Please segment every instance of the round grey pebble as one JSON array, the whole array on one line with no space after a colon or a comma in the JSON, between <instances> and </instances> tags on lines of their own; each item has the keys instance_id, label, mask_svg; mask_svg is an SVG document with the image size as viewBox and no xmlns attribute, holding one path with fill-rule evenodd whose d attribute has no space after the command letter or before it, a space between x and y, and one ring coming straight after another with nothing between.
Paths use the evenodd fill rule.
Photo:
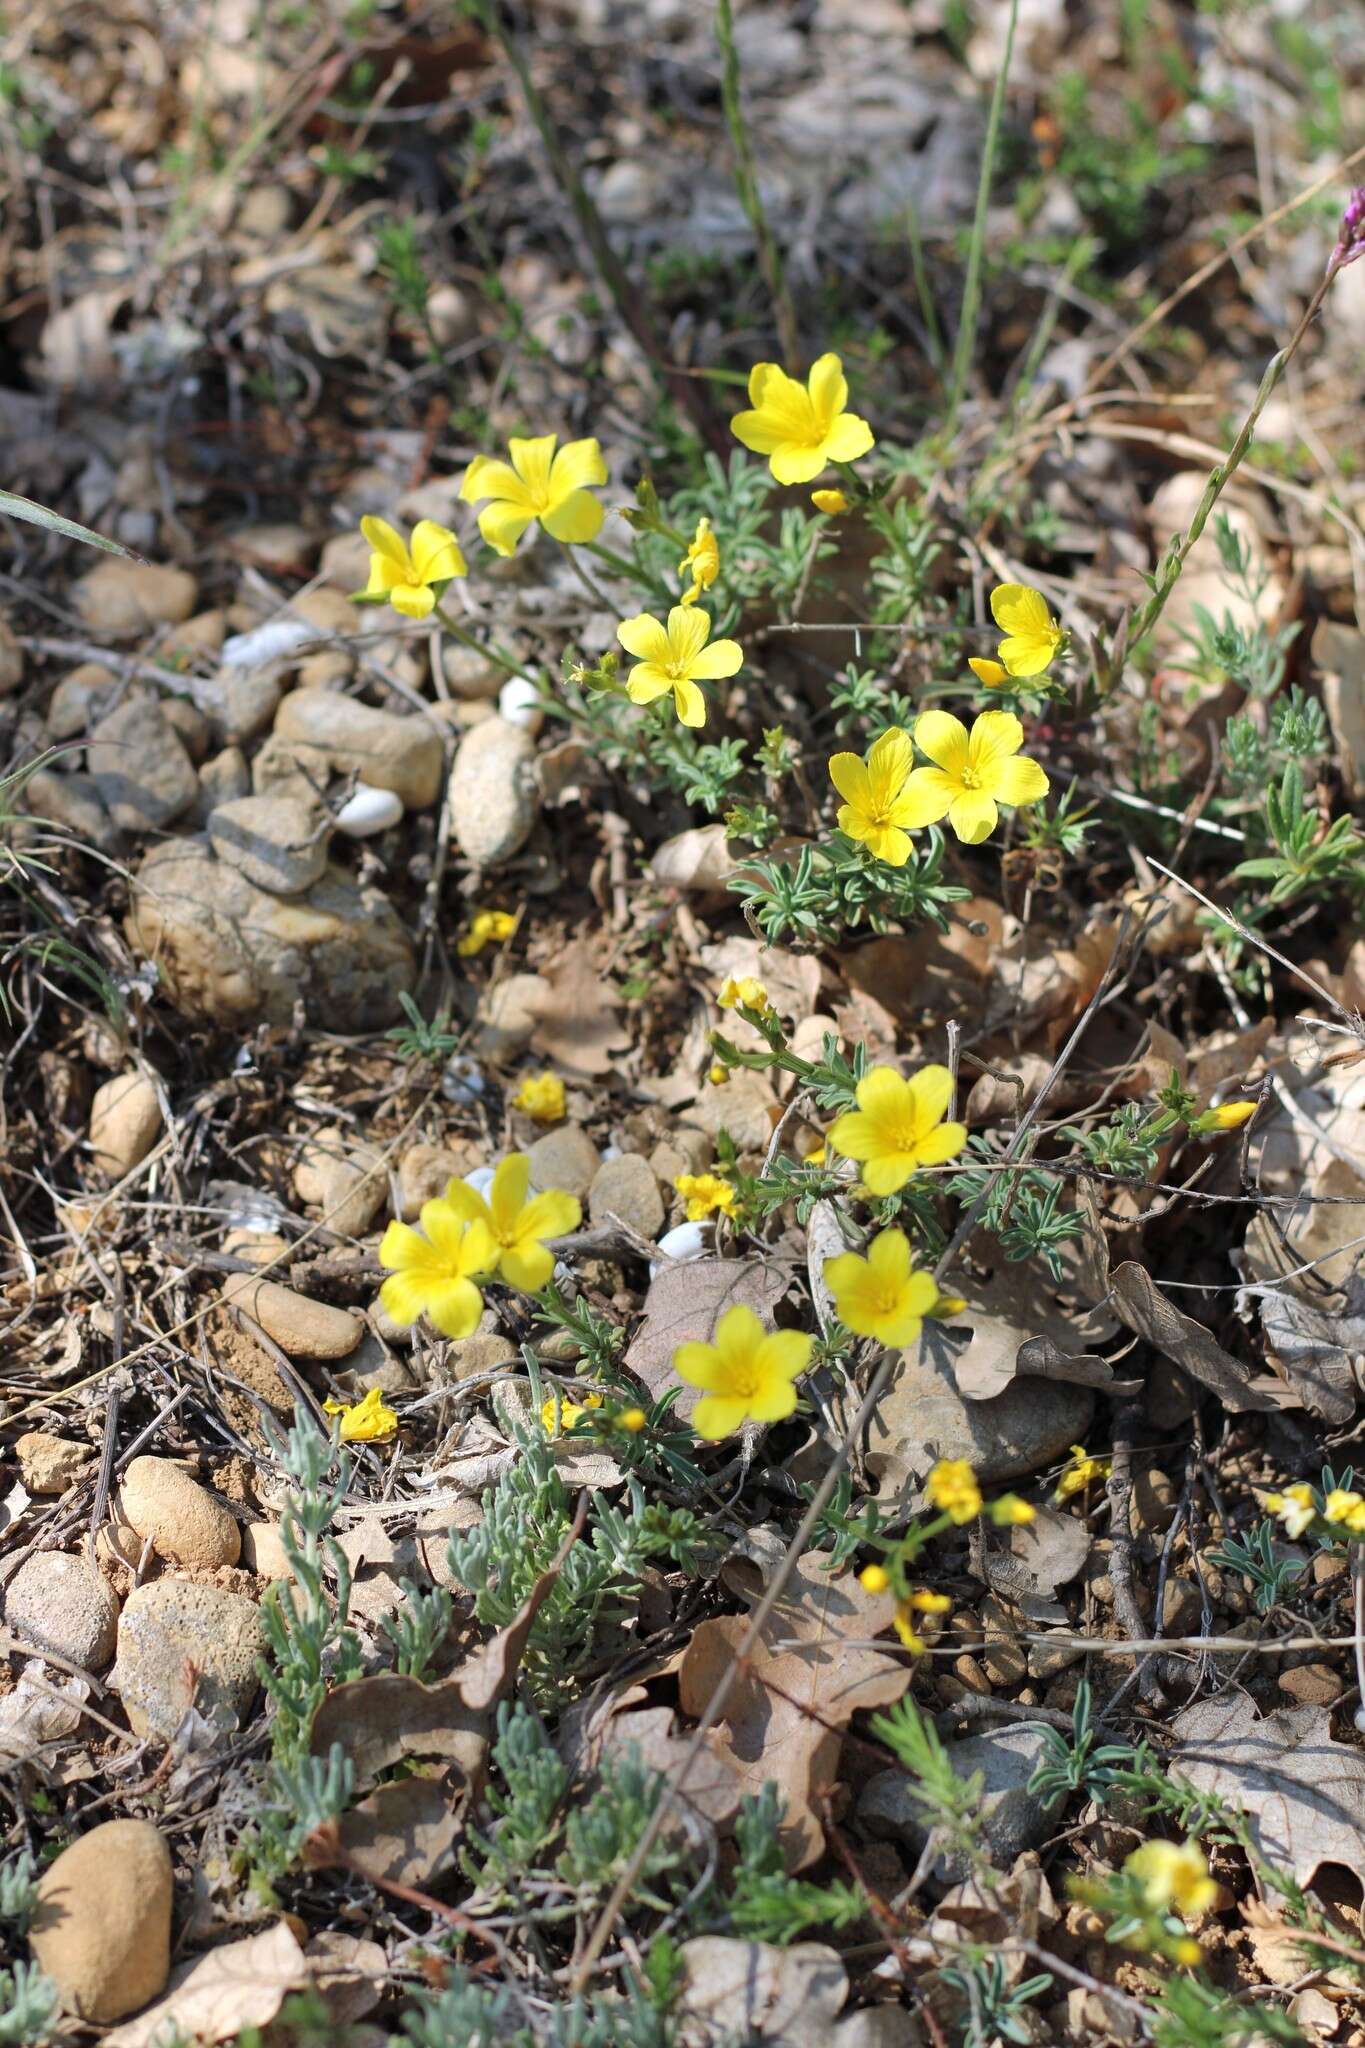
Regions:
<instances>
[{"instance_id":1,"label":"round grey pebble","mask_svg":"<svg viewBox=\"0 0 1365 2048\"><path fill-rule=\"evenodd\" d=\"M119 1613L117 1597L94 1565L75 1555L44 1551L27 1559L11 1580L4 1596L4 1619L22 1642L56 1654L86 1669L97 1669L108 1663L114 1652Z\"/></svg>"}]
</instances>

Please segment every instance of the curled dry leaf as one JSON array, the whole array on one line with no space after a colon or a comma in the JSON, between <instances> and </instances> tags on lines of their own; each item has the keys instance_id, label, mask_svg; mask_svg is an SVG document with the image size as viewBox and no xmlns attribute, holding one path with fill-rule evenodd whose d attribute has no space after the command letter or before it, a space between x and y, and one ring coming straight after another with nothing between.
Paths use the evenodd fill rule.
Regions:
<instances>
[{"instance_id":1,"label":"curled dry leaf","mask_svg":"<svg viewBox=\"0 0 1365 2048\"><path fill-rule=\"evenodd\" d=\"M909 1677L903 1661L869 1644L890 1623L893 1605L890 1594L869 1595L850 1572L838 1578L822 1569L828 1557L809 1554L799 1562L729 1693L722 1717L728 1755L746 1791L758 1795L767 1779L777 1783L787 1811L782 1843L789 1869L800 1869L820 1856L825 1842L817 1803L822 1792L836 1783L844 1727L855 1712L892 1703L904 1693ZM704 1713L719 1682L731 1667L748 1631L747 1617L730 1615L701 1622L678 1667L682 1710L695 1718ZM769 1574L741 1564L727 1568L727 1580L756 1605Z\"/></svg>"},{"instance_id":2,"label":"curled dry leaf","mask_svg":"<svg viewBox=\"0 0 1365 2048\"><path fill-rule=\"evenodd\" d=\"M146 2011L103 2036L108 2048L150 2048L153 2042L174 2037L210 2044L234 2039L244 2028L269 2026L288 1995L308 1983L309 1971L304 1953L287 1923L283 1920L242 1941L228 1943L174 1970L168 1992Z\"/></svg>"},{"instance_id":3,"label":"curled dry leaf","mask_svg":"<svg viewBox=\"0 0 1365 2048\"><path fill-rule=\"evenodd\" d=\"M1018 1376L1056 1379L1087 1386L1113 1386L1113 1367L1086 1347L1113 1337L1119 1325L1106 1309L1085 1306L1080 1293L1080 1263L1073 1245L1063 1245L1060 1255L1066 1277L1057 1289L1031 1264L1002 1262L988 1278L953 1276L952 1285L968 1304L948 1327L971 1326L971 1341L955 1362L958 1389L967 1400L993 1399Z\"/></svg>"},{"instance_id":4,"label":"curled dry leaf","mask_svg":"<svg viewBox=\"0 0 1365 2048\"><path fill-rule=\"evenodd\" d=\"M384 1783L342 1815L337 1832L349 1866L372 1880L425 1888L449 1862L463 1826L446 1789L436 1779L416 1777Z\"/></svg>"},{"instance_id":5,"label":"curled dry leaf","mask_svg":"<svg viewBox=\"0 0 1365 2048\"><path fill-rule=\"evenodd\" d=\"M620 1756L634 1750L645 1765L672 1779L680 1770L691 1746L691 1735L675 1730L673 1710L664 1706L612 1717L605 1728L600 1753ZM688 1772L679 1798L718 1827L731 1821L749 1787L723 1749L723 1737L709 1730L701 1751Z\"/></svg>"},{"instance_id":6,"label":"curled dry leaf","mask_svg":"<svg viewBox=\"0 0 1365 2048\"><path fill-rule=\"evenodd\" d=\"M767 1322L792 1285L791 1268L772 1262L712 1259L683 1262L662 1268L651 1283L645 1303L645 1320L626 1354L626 1363L656 1398L678 1383L671 1365L677 1346L688 1341L710 1342L717 1319L731 1306L745 1304ZM675 1411L683 1419L691 1415L701 1392L684 1386Z\"/></svg>"},{"instance_id":7,"label":"curled dry leaf","mask_svg":"<svg viewBox=\"0 0 1365 2048\"><path fill-rule=\"evenodd\" d=\"M1357 1876L1365 1865L1365 1754L1332 1738L1328 1708L1313 1705L1281 1709L1259 1719L1253 1700L1241 1693L1197 1701L1175 1717L1172 1728L1180 1743L1171 1760L1171 1769L1201 1792L1214 1793L1249 1818L1257 1848L1274 1866L1291 1871L1298 1884L1309 1887L1322 1864L1340 1864Z\"/></svg>"},{"instance_id":8,"label":"curled dry leaf","mask_svg":"<svg viewBox=\"0 0 1365 2048\"><path fill-rule=\"evenodd\" d=\"M1238 1270L1261 1285L1255 1297L1266 1341L1268 1361L1309 1411L1337 1427L1352 1420L1361 1390L1356 1363L1365 1355L1365 1281L1355 1269L1361 1247L1350 1242L1360 1234L1362 1210L1353 1204L1325 1202L1278 1214L1273 1224L1265 1212L1258 1212L1250 1222ZM1354 1194L1361 1186L1351 1168L1333 1160L1314 1191L1323 1194Z\"/></svg>"}]
</instances>

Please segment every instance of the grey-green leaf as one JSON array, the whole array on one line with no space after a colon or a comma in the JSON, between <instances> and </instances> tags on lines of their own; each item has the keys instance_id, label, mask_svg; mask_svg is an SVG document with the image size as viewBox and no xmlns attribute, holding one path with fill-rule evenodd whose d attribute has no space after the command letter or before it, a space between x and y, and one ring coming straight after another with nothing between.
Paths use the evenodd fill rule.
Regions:
<instances>
[{"instance_id":1,"label":"grey-green leaf","mask_svg":"<svg viewBox=\"0 0 1365 2048\"><path fill-rule=\"evenodd\" d=\"M8 515L35 524L97 548L133 560L142 559L130 549L56 513L36 502L15 494L0 491L0 515Z\"/></svg>"}]
</instances>

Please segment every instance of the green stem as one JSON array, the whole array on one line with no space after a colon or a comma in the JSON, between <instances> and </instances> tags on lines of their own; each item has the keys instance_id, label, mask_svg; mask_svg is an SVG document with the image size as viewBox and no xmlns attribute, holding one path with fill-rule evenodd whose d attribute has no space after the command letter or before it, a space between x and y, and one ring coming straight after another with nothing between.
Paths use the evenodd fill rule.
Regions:
<instances>
[{"instance_id":1,"label":"green stem","mask_svg":"<svg viewBox=\"0 0 1365 2048\"><path fill-rule=\"evenodd\" d=\"M1019 0L1011 0L1004 52L995 83L989 113L975 211L943 429L944 439L950 437L955 429L974 350L981 298L981 281L988 209L999 138L1004 100L1017 25Z\"/></svg>"},{"instance_id":2,"label":"green stem","mask_svg":"<svg viewBox=\"0 0 1365 2048\"><path fill-rule=\"evenodd\" d=\"M731 0L715 0L715 31L722 58L722 101L734 157L734 179L739 198L754 234L759 264L771 300L782 353L790 370L795 374L801 366L800 336L793 303L787 287L781 258L759 194L754 155L742 107L738 50L735 42Z\"/></svg>"},{"instance_id":3,"label":"green stem","mask_svg":"<svg viewBox=\"0 0 1365 2048\"><path fill-rule=\"evenodd\" d=\"M676 602L667 585L649 573L637 562L632 562L595 541L582 544L583 548L613 572L637 584L643 585L667 604ZM681 540L680 544L685 550L687 543Z\"/></svg>"},{"instance_id":4,"label":"green stem","mask_svg":"<svg viewBox=\"0 0 1365 2048\"><path fill-rule=\"evenodd\" d=\"M537 678L496 643L480 641L453 620L438 601L434 608L434 615L453 639L504 669L509 676L516 676L539 687Z\"/></svg>"}]
</instances>

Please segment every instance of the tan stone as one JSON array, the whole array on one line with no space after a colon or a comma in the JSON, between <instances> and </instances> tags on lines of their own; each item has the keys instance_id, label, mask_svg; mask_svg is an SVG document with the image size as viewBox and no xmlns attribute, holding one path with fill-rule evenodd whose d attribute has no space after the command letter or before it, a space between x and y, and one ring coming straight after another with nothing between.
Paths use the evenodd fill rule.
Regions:
<instances>
[{"instance_id":1,"label":"tan stone","mask_svg":"<svg viewBox=\"0 0 1365 2048\"><path fill-rule=\"evenodd\" d=\"M169 1973L173 1867L165 1842L150 1822L120 1818L95 1827L60 1854L41 1876L29 1936L34 1961L56 1984L64 2006L88 2022L104 2026L140 2009L163 1990Z\"/></svg>"},{"instance_id":2,"label":"tan stone","mask_svg":"<svg viewBox=\"0 0 1365 2048\"><path fill-rule=\"evenodd\" d=\"M90 1444L78 1443L44 1431L29 1431L18 1437L14 1446L23 1483L30 1493L36 1495L62 1495L90 1465L93 1454Z\"/></svg>"},{"instance_id":3,"label":"tan stone","mask_svg":"<svg viewBox=\"0 0 1365 2048\"><path fill-rule=\"evenodd\" d=\"M157 1141L162 1128L162 1112L155 1085L147 1075L135 1071L116 1076L100 1086L93 1098L90 1121L90 1143L97 1167L112 1180L120 1180L145 1159Z\"/></svg>"},{"instance_id":4,"label":"tan stone","mask_svg":"<svg viewBox=\"0 0 1365 2048\"><path fill-rule=\"evenodd\" d=\"M151 1455L134 1458L123 1475L119 1491L120 1518L168 1561L187 1566L235 1565L240 1554L240 1533L237 1522L227 1508L172 1461Z\"/></svg>"},{"instance_id":5,"label":"tan stone","mask_svg":"<svg viewBox=\"0 0 1365 2048\"><path fill-rule=\"evenodd\" d=\"M358 1315L305 1297L273 1281L237 1274L224 1283L223 1300L247 1311L290 1358L334 1359L349 1356L364 1335L364 1323Z\"/></svg>"}]
</instances>

